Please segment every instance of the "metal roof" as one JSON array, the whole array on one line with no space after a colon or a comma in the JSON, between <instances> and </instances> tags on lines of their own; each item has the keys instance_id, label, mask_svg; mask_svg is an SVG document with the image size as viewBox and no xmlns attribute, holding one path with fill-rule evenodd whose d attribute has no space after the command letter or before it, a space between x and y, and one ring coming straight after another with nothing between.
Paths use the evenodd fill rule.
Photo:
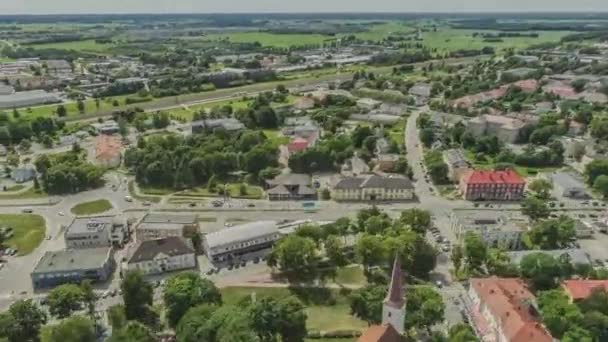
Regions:
<instances>
[{"instance_id":1,"label":"metal roof","mask_svg":"<svg viewBox=\"0 0 608 342\"><path fill-rule=\"evenodd\" d=\"M277 222L273 221L257 221L224 229L216 232L205 235L205 239L209 248L213 248L227 245L235 243L249 241L258 238L260 238L279 233Z\"/></svg>"}]
</instances>

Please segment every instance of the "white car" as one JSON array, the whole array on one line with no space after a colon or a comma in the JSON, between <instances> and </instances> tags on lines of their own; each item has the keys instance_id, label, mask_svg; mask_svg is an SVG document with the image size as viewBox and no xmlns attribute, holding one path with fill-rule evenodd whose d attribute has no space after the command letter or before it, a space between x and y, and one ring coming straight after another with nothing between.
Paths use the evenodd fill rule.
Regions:
<instances>
[{"instance_id":1,"label":"white car","mask_svg":"<svg viewBox=\"0 0 608 342\"><path fill-rule=\"evenodd\" d=\"M61 212L58 212L58 215L61 216L65 216L65 213Z\"/></svg>"}]
</instances>

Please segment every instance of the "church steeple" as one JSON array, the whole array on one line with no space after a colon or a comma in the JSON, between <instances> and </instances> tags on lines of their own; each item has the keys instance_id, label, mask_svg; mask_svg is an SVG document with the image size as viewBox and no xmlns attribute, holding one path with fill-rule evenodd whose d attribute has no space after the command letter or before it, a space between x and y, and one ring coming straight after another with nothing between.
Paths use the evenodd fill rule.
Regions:
<instances>
[{"instance_id":1,"label":"church steeple","mask_svg":"<svg viewBox=\"0 0 608 342\"><path fill-rule=\"evenodd\" d=\"M397 253L394 262L392 272L391 281L389 287L388 292L383 304L383 316L382 323L392 325L401 335L404 331L405 311L405 303L403 290L401 264L399 256Z\"/></svg>"}]
</instances>

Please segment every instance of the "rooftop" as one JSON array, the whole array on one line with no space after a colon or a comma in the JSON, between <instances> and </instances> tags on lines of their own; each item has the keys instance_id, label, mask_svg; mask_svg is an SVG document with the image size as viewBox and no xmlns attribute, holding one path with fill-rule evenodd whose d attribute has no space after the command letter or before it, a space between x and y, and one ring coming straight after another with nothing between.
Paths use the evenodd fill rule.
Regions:
<instances>
[{"instance_id":1,"label":"rooftop","mask_svg":"<svg viewBox=\"0 0 608 342\"><path fill-rule=\"evenodd\" d=\"M479 116L470 120L471 122L482 123L487 123L499 125L503 126L505 128L511 128L515 129L523 127L525 124L524 122L518 119L505 116L498 115L494 115L484 114L486 115Z\"/></svg>"},{"instance_id":2,"label":"rooftop","mask_svg":"<svg viewBox=\"0 0 608 342\"><path fill-rule=\"evenodd\" d=\"M562 286L573 300L580 300L589 297L594 289L598 288L602 288L608 291L608 280L563 280Z\"/></svg>"},{"instance_id":3,"label":"rooftop","mask_svg":"<svg viewBox=\"0 0 608 342\"><path fill-rule=\"evenodd\" d=\"M122 147L121 143L120 138L112 136L106 135L99 135L95 141L95 157L99 160L103 160L112 159L120 155Z\"/></svg>"},{"instance_id":4,"label":"rooftop","mask_svg":"<svg viewBox=\"0 0 608 342\"><path fill-rule=\"evenodd\" d=\"M443 152L448 164L453 166L454 167L468 167L468 162L462 150L460 149L450 149Z\"/></svg>"},{"instance_id":5,"label":"rooftop","mask_svg":"<svg viewBox=\"0 0 608 342\"><path fill-rule=\"evenodd\" d=\"M453 219L457 221L465 230L486 231L521 231L525 230L528 224L528 219L518 212L508 212L496 210L485 210L481 211L477 210L453 210L452 214Z\"/></svg>"},{"instance_id":6,"label":"rooftop","mask_svg":"<svg viewBox=\"0 0 608 342\"><path fill-rule=\"evenodd\" d=\"M278 234L279 232L277 224L275 221L258 221L223 229L214 233L206 234L205 239L209 248L218 247L239 242L249 241L253 239L264 237L273 234Z\"/></svg>"},{"instance_id":7,"label":"rooftop","mask_svg":"<svg viewBox=\"0 0 608 342\"><path fill-rule=\"evenodd\" d=\"M508 341L513 342L526 342L530 341L541 342L552 342L553 338L540 322L535 306L535 298L521 279L515 278L502 278L492 277L483 279L477 278L471 279L470 283L482 302L487 308L500 326L503 333Z\"/></svg>"},{"instance_id":8,"label":"rooftop","mask_svg":"<svg viewBox=\"0 0 608 342\"><path fill-rule=\"evenodd\" d=\"M399 342L403 341L403 339L393 326L389 324L385 324L381 325L373 325L366 329L358 339L357 342Z\"/></svg>"},{"instance_id":9,"label":"rooftop","mask_svg":"<svg viewBox=\"0 0 608 342\"><path fill-rule=\"evenodd\" d=\"M282 185L306 185L310 184L310 176L306 174L289 173L287 174L281 174L271 180L267 180L267 184L271 186Z\"/></svg>"},{"instance_id":10,"label":"rooftop","mask_svg":"<svg viewBox=\"0 0 608 342\"><path fill-rule=\"evenodd\" d=\"M469 184L525 184L525 180L514 171L515 170L497 170L493 171L481 170L473 170L464 176L465 182Z\"/></svg>"},{"instance_id":11,"label":"rooftop","mask_svg":"<svg viewBox=\"0 0 608 342\"><path fill-rule=\"evenodd\" d=\"M507 254L513 263L519 264L524 257L531 254L537 253L541 253L550 255L557 258L563 255L567 255L573 264L589 264L590 262L589 258L587 254L584 250L580 249L571 249L565 250L527 250L519 251L507 252Z\"/></svg>"},{"instance_id":12,"label":"rooftop","mask_svg":"<svg viewBox=\"0 0 608 342\"><path fill-rule=\"evenodd\" d=\"M106 229L111 229L113 225L116 221L115 217L111 216L98 216L96 217L78 217L74 219L70 225L66 228L66 234L78 234L96 232L100 232Z\"/></svg>"},{"instance_id":13,"label":"rooftop","mask_svg":"<svg viewBox=\"0 0 608 342\"><path fill-rule=\"evenodd\" d=\"M352 177L346 177L339 180L334 187L337 189L358 189L373 188L396 189L412 189L414 188L410 180L402 176L395 175L383 176L373 174L371 175L367 175Z\"/></svg>"},{"instance_id":14,"label":"rooftop","mask_svg":"<svg viewBox=\"0 0 608 342\"><path fill-rule=\"evenodd\" d=\"M100 268L110 259L112 250L113 249L109 248L102 248L80 249L72 250L72 249L57 251L50 251L46 252L35 267L32 273L64 272L68 271L87 270Z\"/></svg>"},{"instance_id":15,"label":"rooftop","mask_svg":"<svg viewBox=\"0 0 608 342\"><path fill-rule=\"evenodd\" d=\"M161 254L170 257L189 254L193 254L194 252L184 241L181 237L168 237L166 238L153 240L143 241L137 245L127 263L134 263L153 260L154 259Z\"/></svg>"}]
</instances>

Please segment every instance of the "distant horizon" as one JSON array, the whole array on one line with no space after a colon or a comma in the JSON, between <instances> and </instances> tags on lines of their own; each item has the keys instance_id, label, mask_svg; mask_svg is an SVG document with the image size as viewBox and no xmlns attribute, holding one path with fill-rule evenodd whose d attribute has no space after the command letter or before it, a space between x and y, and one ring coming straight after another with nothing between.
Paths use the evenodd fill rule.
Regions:
<instances>
[{"instance_id":1,"label":"distant horizon","mask_svg":"<svg viewBox=\"0 0 608 342\"><path fill-rule=\"evenodd\" d=\"M396 0L376 0L372 2L356 0L310 0L304 1L282 0L234 0L226 1L204 0L105 0L101 1L85 0L0 0L0 13L4 15L79 15L88 14L92 15L165 14L243 14L337 14L341 13L370 14L378 13L413 14L486 14L490 13L537 14L545 13L566 14L587 14L608 13L608 0L579 0L575 2L563 0L511 0L507 2L499 0L438 0L423 2Z\"/></svg>"}]
</instances>

